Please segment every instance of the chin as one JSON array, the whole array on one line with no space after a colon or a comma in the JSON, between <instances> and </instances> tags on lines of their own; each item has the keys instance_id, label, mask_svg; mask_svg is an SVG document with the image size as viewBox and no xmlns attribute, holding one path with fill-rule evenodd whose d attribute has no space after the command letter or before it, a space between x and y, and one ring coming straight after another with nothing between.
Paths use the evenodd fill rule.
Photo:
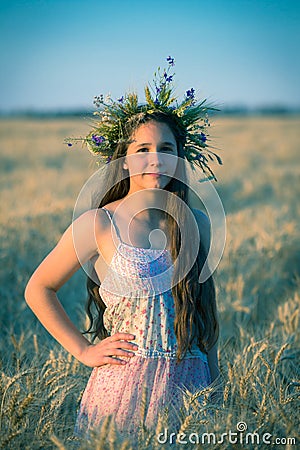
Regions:
<instances>
[{"instance_id":1,"label":"chin","mask_svg":"<svg viewBox=\"0 0 300 450\"><path fill-rule=\"evenodd\" d=\"M152 188L163 189L167 186L168 183L166 182L158 182L154 183L149 183L148 188Z\"/></svg>"}]
</instances>

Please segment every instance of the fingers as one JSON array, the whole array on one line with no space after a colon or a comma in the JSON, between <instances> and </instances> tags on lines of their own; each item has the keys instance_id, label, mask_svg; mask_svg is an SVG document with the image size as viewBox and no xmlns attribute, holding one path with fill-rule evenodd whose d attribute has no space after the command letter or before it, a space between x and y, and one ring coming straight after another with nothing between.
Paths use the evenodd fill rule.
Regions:
<instances>
[{"instance_id":1,"label":"fingers","mask_svg":"<svg viewBox=\"0 0 300 450\"><path fill-rule=\"evenodd\" d=\"M124 349L125 345L120 346L116 343L115 345L110 345L101 351L103 352L104 356L117 356L132 357L135 355L134 350L135 352L138 348L137 346L133 347L132 346L131 344L127 344L128 346L127 348L132 351L128 351Z\"/></svg>"},{"instance_id":2,"label":"fingers","mask_svg":"<svg viewBox=\"0 0 300 450\"><path fill-rule=\"evenodd\" d=\"M112 350L115 349L115 350L120 349L125 349L133 351L137 351L138 350L138 346L137 345L132 343L123 342L115 341L117 342L110 343L108 346L108 348Z\"/></svg>"},{"instance_id":3,"label":"fingers","mask_svg":"<svg viewBox=\"0 0 300 450\"><path fill-rule=\"evenodd\" d=\"M123 333L119 332L113 335L108 338L107 339L113 342L113 341L124 340L131 340L135 339L135 335L127 333Z\"/></svg>"},{"instance_id":4,"label":"fingers","mask_svg":"<svg viewBox=\"0 0 300 450\"><path fill-rule=\"evenodd\" d=\"M103 357L103 360L104 364L111 364L122 365L127 364L128 361L124 361L126 360L120 358L121 356L126 358L130 358L134 356L134 353L126 352L120 350L116 350L114 354L112 356L111 353ZM119 359L118 357L119 355Z\"/></svg>"},{"instance_id":5,"label":"fingers","mask_svg":"<svg viewBox=\"0 0 300 450\"><path fill-rule=\"evenodd\" d=\"M134 352L138 350L138 345L134 343L128 341L135 339L135 335L128 333L122 333L120 332L106 338L94 346L98 349L97 350L101 355L101 365L106 364L123 365L127 363L127 361L120 358L120 357L124 357L127 359L136 356Z\"/></svg>"},{"instance_id":6,"label":"fingers","mask_svg":"<svg viewBox=\"0 0 300 450\"><path fill-rule=\"evenodd\" d=\"M134 351L138 350L138 345L134 343L127 341L135 338L135 336L134 335L126 333L116 333L116 334L107 338L107 348L112 349L120 349L120 348Z\"/></svg>"},{"instance_id":7,"label":"fingers","mask_svg":"<svg viewBox=\"0 0 300 450\"><path fill-rule=\"evenodd\" d=\"M128 363L127 362L121 359L112 356L108 356L103 358L103 363L106 364L120 365L124 365Z\"/></svg>"}]
</instances>

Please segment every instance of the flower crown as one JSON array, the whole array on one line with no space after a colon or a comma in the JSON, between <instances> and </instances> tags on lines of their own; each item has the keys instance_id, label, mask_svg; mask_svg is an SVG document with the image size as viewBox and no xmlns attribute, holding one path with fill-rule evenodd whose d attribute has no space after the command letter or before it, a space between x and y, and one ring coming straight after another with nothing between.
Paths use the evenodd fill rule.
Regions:
<instances>
[{"instance_id":1,"label":"flower crown","mask_svg":"<svg viewBox=\"0 0 300 450\"><path fill-rule=\"evenodd\" d=\"M96 117L92 129L86 137L64 139L69 147L78 141L87 146L90 152L101 157L106 163L110 161L118 143L129 141L125 131L127 122L142 114L150 115L156 112L162 112L176 118L177 123L186 132L186 142L184 146L184 152L186 159L190 162L193 170L195 165L199 166L208 178L218 181L208 164L208 158L213 161L215 159L222 165L222 159L211 150L208 128L210 124L208 117L208 111L217 111L217 109L206 104L206 99L197 103L193 87L186 91L183 101L179 104L174 93L173 81L174 73L169 73L174 66L174 59L170 55L167 59L168 67L161 72L160 67L154 75L153 85L146 85L145 90L146 103L140 104L136 93L128 93L115 101L109 95L104 99L103 94L94 98L94 104L99 109L92 114Z\"/></svg>"}]
</instances>

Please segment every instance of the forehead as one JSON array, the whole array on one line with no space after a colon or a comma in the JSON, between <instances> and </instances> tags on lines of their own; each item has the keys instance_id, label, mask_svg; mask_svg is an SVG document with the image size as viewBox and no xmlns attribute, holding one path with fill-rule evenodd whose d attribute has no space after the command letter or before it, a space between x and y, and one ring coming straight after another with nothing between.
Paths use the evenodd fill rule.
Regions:
<instances>
[{"instance_id":1,"label":"forehead","mask_svg":"<svg viewBox=\"0 0 300 450\"><path fill-rule=\"evenodd\" d=\"M140 142L147 142L149 143L162 141L163 142L168 141L177 144L173 133L170 128L167 124L161 122L151 121L140 125L135 131L132 136L132 144L135 145ZM149 140L144 140L147 138Z\"/></svg>"}]
</instances>

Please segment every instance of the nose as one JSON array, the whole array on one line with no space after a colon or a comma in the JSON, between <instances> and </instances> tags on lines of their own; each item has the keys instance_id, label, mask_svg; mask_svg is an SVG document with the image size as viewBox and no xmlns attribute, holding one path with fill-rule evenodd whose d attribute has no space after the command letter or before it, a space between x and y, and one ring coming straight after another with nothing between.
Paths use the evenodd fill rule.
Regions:
<instances>
[{"instance_id":1,"label":"nose","mask_svg":"<svg viewBox=\"0 0 300 450\"><path fill-rule=\"evenodd\" d=\"M149 158L149 162L151 166L161 166L163 161L163 156L161 153L156 150L148 153Z\"/></svg>"}]
</instances>

